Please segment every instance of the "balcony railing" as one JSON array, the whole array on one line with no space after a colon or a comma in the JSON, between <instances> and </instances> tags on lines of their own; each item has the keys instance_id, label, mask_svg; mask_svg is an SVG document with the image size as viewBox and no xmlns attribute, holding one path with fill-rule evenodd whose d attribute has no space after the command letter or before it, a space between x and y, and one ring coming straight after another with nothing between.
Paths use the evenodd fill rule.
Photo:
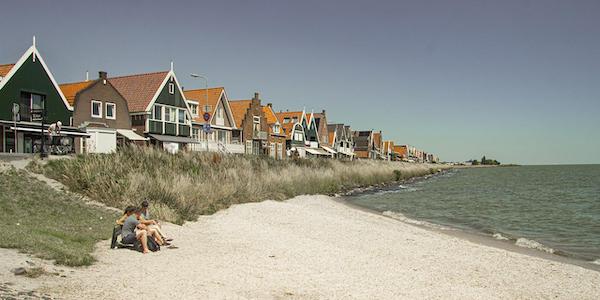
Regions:
<instances>
[{"instance_id":1,"label":"balcony railing","mask_svg":"<svg viewBox=\"0 0 600 300\"><path fill-rule=\"evenodd\" d=\"M225 143L214 141L199 141L199 144L190 144L190 150L195 151L199 151L220 152L225 153L242 154L245 152L244 145L237 143ZM206 146L208 142L208 147Z\"/></svg>"}]
</instances>

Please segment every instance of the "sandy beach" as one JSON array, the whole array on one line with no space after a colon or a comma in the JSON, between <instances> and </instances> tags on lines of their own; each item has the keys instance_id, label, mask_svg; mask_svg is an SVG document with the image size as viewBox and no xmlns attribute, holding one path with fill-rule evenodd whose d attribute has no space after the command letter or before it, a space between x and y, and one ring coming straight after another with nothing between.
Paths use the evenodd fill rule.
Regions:
<instances>
[{"instance_id":1,"label":"sandy beach","mask_svg":"<svg viewBox=\"0 0 600 300\"><path fill-rule=\"evenodd\" d=\"M600 295L600 272L573 265L487 246L350 207L325 196L302 196L283 202L267 201L259 203L237 205L183 226L165 225L165 230L173 236L179 249L166 249L146 255L124 249L108 250L108 241L100 243L95 254L99 261L89 268L61 268L67 277L21 278L41 291L66 299L122 299L133 293L140 293L143 297L185 299L223 298L234 299L313 299L334 298L375 299L422 298L485 299L546 298L571 299L598 299ZM28 257L15 254L12 261Z\"/></svg>"}]
</instances>

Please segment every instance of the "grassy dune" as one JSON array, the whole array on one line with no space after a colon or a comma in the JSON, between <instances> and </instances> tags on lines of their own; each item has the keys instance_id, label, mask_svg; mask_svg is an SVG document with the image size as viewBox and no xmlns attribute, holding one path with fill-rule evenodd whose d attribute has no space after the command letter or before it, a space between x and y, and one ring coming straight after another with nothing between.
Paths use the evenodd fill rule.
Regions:
<instances>
[{"instance_id":1,"label":"grassy dune","mask_svg":"<svg viewBox=\"0 0 600 300\"><path fill-rule=\"evenodd\" d=\"M181 153L173 155L151 148L127 148L114 154L102 155L80 155L73 159L55 160L49 162L44 166L34 163L30 165L30 170L36 170L67 185L71 191L83 194L95 200L117 208L138 204L144 199L152 200L154 215L161 219L180 224L188 220L195 220L200 214L210 214L234 204L260 201L268 199L281 200L304 194L330 194L357 187L393 181L426 174L432 172L431 165L376 161L343 162L325 159L308 159L279 161L268 158L253 156L222 155L214 153Z\"/></svg>"},{"instance_id":2,"label":"grassy dune","mask_svg":"<svg viewBox=\"0 0 600 300\"><path fill-rule=\"evenodd\" d=\"M79 199L53 189L43 182L29 176L25 172L6 167L0 162L0 206L0 225L2 229L3 237L0 241L0 248L14 248L24 252L33 254L42 258L53 260L60 264L75 266L88 265L95 260L90 254L99 240L109 238L116 215L105 210L83 204Z\"/></svg>"}]
</instances>

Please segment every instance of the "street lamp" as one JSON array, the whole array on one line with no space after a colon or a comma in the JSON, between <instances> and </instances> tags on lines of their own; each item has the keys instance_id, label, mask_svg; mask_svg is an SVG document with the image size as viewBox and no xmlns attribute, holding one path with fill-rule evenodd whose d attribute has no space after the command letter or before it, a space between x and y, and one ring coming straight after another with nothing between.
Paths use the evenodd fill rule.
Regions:
<instances>
[{"instance_id":1,"label":"street lamp","mask_svg":"<svg viewBox=\"0 0 600 300\"><path fill-rule=\"evenodd\" d=\"M205 83L205 92L206 104L205 108L209 106L208 97L208 79L206 76L197 74L196 73L192 73L189 75L193 78L200 78L204 79ZM211 129L206 130L207 126L209 126L208 122L210 118L205 117L203 113L204 124L203 127L203 131L205 131L206 135L206 141L205 139L206 145L206 149L207 153L209 151L208 140L208 134L210 130ZM209 112L204 112L207 113Z\"/></svg>"}]
</instances>

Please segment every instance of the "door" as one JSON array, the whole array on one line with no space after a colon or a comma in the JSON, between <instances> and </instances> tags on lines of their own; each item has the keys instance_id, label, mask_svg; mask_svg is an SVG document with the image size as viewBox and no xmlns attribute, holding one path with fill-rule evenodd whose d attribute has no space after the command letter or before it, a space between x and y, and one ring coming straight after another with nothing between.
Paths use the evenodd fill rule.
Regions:
<instances>
[{"instance_id":1,"label":"door","mask_svg":"<svg viewBox=\"0 0 600 300\"><path fill-rule=\"evenodd\" d=\"M116 132L112 131L97 131L88 129L87 133L90 133L90 139L87 145L87 153L110 153L116 151Z\"/></svg>"}]
</instances>

